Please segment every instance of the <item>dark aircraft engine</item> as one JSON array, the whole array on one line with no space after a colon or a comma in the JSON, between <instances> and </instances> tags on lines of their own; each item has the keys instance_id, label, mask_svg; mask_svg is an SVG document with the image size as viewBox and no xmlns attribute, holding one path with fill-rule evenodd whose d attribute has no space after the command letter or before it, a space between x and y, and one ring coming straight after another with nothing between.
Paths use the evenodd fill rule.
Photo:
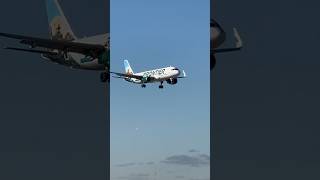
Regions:
<instances>
[{"instance_id":1,"label":"dark aircraft engine","mask_svg":"<svg viewBox=\"0 0 320 180\"><path fill-rule=\"evenodd\" d=\"M167 83L173 85L178 83L178 80L175 78L171 78L167 80Z\"/></svg>"},{"instance_id":2,"label":"dark aircraft engine","mask_svg":"<svg viewBox=\"0 0 320 180\"><path fill-rule=\"evenodd\" d=\"M210 43L211 49L217 48L218 47L224 43L226 39L226 34L224 30L222 28L217 22L212 19L211 18L210 25Z\"/></svg>"},{"instance_id":3,"label":"dark aircraft engine","mask_svg":"<svg viewBox=\"0 0 320 180\"><path fill-rule=\"evenodd\" d=\"M142 80L144 83L150 82L151 81L151 77L149 76L144 76Z\"/></svg>"}]
</instances>

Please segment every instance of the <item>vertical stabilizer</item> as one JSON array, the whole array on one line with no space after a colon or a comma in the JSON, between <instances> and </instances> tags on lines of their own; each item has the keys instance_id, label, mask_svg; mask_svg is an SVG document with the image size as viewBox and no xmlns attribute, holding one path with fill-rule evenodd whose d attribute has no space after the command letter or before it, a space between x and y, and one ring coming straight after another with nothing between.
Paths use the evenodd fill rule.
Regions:
<instances>
[{"instance_id":1,"label":"vertical stabilizer","mask_svg":"<svg viewBox=\"0 0 320 180\"><path fill-rule=\"evenodd\" d=\"M128 74L134 74L134 73L128 61L129 60L124 60L125 73L126 72Z\"/></svg>"},{"instance_id":2,"label":"vertical stabilizer","mask_svg":"<svg viewBox=\"0 0 320 180\"><path fill-rule=\"evenodd\" d=\"M58 0L46 0L46 2L48 18L49 25L50 35L52 39L63 40L71 41L76 39L76 37L71 28L59 4Z\"/></svg>"}]
</instances>

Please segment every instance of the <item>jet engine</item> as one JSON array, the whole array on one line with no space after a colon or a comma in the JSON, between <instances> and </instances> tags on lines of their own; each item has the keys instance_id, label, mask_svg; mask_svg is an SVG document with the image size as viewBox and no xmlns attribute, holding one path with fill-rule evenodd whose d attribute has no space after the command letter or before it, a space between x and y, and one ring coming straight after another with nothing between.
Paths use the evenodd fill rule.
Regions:
<instances>
[{"instance_id":1,"label":"jet engine","mask_svg":"<svg viewBox=\"0 0 320 180\"><path fill-rule=\"evenodd\" d=\"M147 83L151 81L151 77L149 76L143 76L142 81L143 83Z\"/></svg>"},{"instance_id":2,"label":"jet engine","mask_svg":"<svg viewBox=\"0 0 320 180\"><path fill-rule=\"evenodd\" d=\"M178 83L178 80L175 78L171 78L167 80L167 83L173 85Z\"/></svg>"}]
</instances>

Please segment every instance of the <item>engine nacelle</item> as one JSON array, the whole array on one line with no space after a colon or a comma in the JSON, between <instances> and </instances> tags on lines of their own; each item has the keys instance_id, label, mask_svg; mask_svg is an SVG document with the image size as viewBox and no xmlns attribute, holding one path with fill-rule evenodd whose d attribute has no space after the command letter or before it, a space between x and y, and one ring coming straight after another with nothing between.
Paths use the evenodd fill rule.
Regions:
<instances>
[{"instance_id":1,"label":"engine nacelle","mask_svg":"<svg viewBox=\"0 0 320 180\"><path fill-rule=\"evenodd\" d=\"M175 78L171 78L167 80L167 83L173 85L178 83L178 80Z\"/></svg>"},{"instance_id":2,"label":"engine nacelle","mask_svg":"<svg viewBox=\"0 0 320 180\"><path fill-rule=\"evenodd\" d=\"M144 83L147 83L151 81L151 77L149 76L144 76L142 79L143 84Z\"/></svg>"}]
</instances>

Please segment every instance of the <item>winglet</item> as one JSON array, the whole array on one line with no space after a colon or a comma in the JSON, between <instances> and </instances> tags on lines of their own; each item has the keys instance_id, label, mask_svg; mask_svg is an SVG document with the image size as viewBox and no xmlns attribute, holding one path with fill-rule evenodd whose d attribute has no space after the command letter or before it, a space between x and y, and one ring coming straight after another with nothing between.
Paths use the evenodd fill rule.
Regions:
<instances>
[{"instance_id":1,"label":"winglet","mask_svg":"<svg viewBox=\"0 0 320 180\"><path fill-rule=\"evenodd\" d=\"M234 34L235 39L236 37L236 48L240 48L239 49L243 47L243 43L238 31L236 28L233 28Z\"/></svg>"},{"instance_id":2,"label":"winglet","mask_svg":"<svg viewBox=\"0 0 320 180\"><path fill-rule=\"evenodd\" d=\"M184 70L183 71L183 77L187 77L187 76Z\"/></svg>"},{"instance_id":3,"label":"winglet","mask_svg":"<svg viewBox=\"0 0 320 180\"><path fill-rule=\"evenodd\" d=\"M178 78L186 78L187 76L184 70L182 72L183 76L179 76Z\"/></svg>"}]
</instances>

